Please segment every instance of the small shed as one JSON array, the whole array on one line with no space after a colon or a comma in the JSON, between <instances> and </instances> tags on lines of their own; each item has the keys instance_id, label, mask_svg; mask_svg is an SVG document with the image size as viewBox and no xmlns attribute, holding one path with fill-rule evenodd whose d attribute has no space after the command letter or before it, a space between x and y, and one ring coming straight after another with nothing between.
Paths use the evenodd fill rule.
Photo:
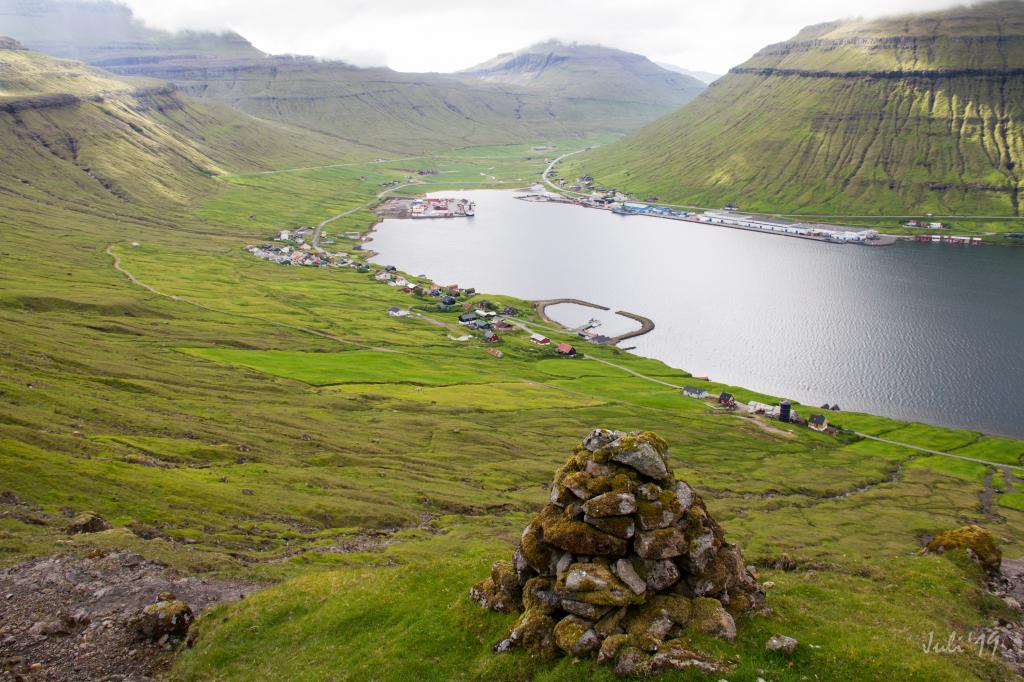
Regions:
<instances>
[{"instance_id":1,"label":"small shed","mask_svg":"<svg viewBox=\"0 0 1024 682\"><path fill-rule=\"evenodd\" d=\"M824 431L828 429L828 420L823 414L813 414L808 421L808 427L817 431Z\"/></svg>"}]
</instances>

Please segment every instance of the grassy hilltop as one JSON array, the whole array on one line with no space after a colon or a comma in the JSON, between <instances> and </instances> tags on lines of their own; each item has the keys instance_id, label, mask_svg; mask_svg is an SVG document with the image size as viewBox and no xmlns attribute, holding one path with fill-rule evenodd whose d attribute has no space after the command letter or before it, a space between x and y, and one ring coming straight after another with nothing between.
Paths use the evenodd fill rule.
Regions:
<instances>
[{"instance_id":1,"label":"grassy hilltop","mask_svg":"<svg viewBox=\"0 0 1024 682\"><path fill-rule=\"evenodd\" d=\"M1005 0L940 12L868 21L839 22L809 27L789 41L767 47L709 87L697 100L615 144L575 159L566 173L590 173L603 184L679 203L718 207L733 202L748 210L866 216L937 214L1020 216L1020 169L1024 147L1024 2Z\"/></svg>"},{"instance_id":2,"label":"grassy hilltop","mask_svg":"<svg viewBox=\"0 0 1024 682\"><path fill-rule=\"evenodd\" d=\"M609 673L565 660L547 662L489 651L514 617L482 611L469 601L468 587L516 542L523 524L549 497L545 485L579 439L594 426L657 431L670 442L678 475L693 484L763 578L777 583L767 596L775 615L741 621L736 644L699 640L699 645L734 662L730 680L1011 679L1003 664L969 651L947 655L923 653L928 634L965 633L1006 611L982 586L981 572L965 556L920 556L921 537L972 521L991 529L1011 557L1024 551L1024 499L1001 468L926 454L901 446L836 438L723 412L635 374L674 384L698 383L682 370L610 348L585 347L586 358L567 359L528 343L523 333L503 335L504 359L492 358L478 340L456 342L455 316L350 269L283 267L252 258L243 249L281 227L304 225L356 208L327 229L336 249L354 252L343 234L374 222L368 210L382 185L427 165L441 172L413 190L520 185L546 165L526 144L452 149L428 159L366 162L364 150L253 118L148 83L126 82L86 67L18 49L0 52L0 234L0 493L0 515L0 561L8 565L32 556L128 548L193 573L237 576L268 585L266 591L202 617L195 646L183 652L168 676L180 680L325 679L604 679ZM1010 465L1022 464L1024 443L856 414L836 414L835 422L894 440ZM63 533L65 511L96 510L114 525L109 531L70 537ZM779 631L806 644L792 660L764 652L764 640ZM385 315L394 305L419 309L445 326ZM474 297L517 306L538 330L528 304L491 292ZM554 156L574 144L549 140ZM769 398L732 387L739 399ZM986 505L980 493L1001 489Z\"/></svg>"}]
</instances>

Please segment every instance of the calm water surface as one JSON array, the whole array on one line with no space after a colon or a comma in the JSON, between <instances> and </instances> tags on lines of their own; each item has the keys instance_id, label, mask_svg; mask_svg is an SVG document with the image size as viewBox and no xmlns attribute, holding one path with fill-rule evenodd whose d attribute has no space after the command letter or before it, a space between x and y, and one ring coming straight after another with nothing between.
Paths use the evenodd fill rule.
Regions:
<instances>
[{"instance_id":1,"label":"calm water surface","mask_svg":"<svg viewBox=\"0 0 1024 682\"><path fill-rule=\"evenodd\" d=\"M625 342L637 352L699 375L810 404L837 403L843 408L1024 438L1024 249L903 243L881 248L829 244L647 217L624 216L567 205L523 202L504 190L459 192L477 202L476 218L444 220L385 220L378 228L372 247L381 254L374 259L435 280L530 299L577 298L651 317L658 327L649 335ZM597 316L604 321L601 332L613 335L636 326L633 321L573 306L551 307L552 317L572 326Z\"/></svg>"}]
</instances>

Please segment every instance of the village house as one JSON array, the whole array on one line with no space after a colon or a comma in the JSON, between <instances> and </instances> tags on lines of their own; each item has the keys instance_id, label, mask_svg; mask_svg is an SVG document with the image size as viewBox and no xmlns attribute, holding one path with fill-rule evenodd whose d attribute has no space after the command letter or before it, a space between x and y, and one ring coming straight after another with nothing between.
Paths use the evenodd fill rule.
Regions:
<instances>
[{"instance_id":1,"label":"village house","mask_svg":"<svg viewBox=\"0 0 1024 682\"><path fill-rule=\"evenodd\" d=\"M683 395L691 398L700 399L708 398L709 394L705 389L689 385L687 385L682 388Z\"/></svg>"},{"instance_id":2,"label":"village house","mask_svg":"<svg viewBox=\"0 0 1024 682\"><path fill-rule=\"evenodd\" d=\"M550 344L550 339L537 333L532 333L530 337L531 342L538 345L546 345Z\"/></svg>"},{"instance_id":3,"label":"village house","mask_svg":"<svg viewBox=\"0 0 1024 682\"><path fill-rule=\"evenodd\" d=\"M718 403L727 407L734 408L736 407L736 401L734 396L730 393L726 392L722 392L718 398Z\"/></svg>"},{"instance_id":4,"label":"village house","mask_svg":"<svg viewBox=\"0 0 1024 682\"><path fill-rule=\"evenodd\" d=\"M492 330L489 330L484 333L483 337L483 341L487 343L498 343L500 340L499 336Z\"/></svg>"},{"instance_id":5,"label":"village house","mask_svg":"<svg viewBox=\"0 0 1024 682\"><path fill-rule=\"evenodd\" d=\"M502 351L496 348L489 348L486 352L496 358L501 359L504 355Z\"/></svg>"},{"instance_id":6,"label":"village house","mask_svg":"<svg viewBox=\"0 0 1024 682\"><path fill-rule=\"evenodd\" d=\"M406 317L410 315L410 313L397 307L392 307L388 309L388 315L394 317Z\"/></svg>"},{"instance_id":7,"label":"village house","mask_svg":"<svg viewBox=\"0 0 1024 682\"><path fill-rule=\"evenodd\" d=\"M563 342L557 346L557 352L562 355L569 356L575 356L577 353L576 349L571 345Z\"/></svg>"},{"instance_id":8,"label":"village house","mask_svg":"<svg viewBox=\"0 0 1024 682\"><path fill-rule=\"evenodd\" d=\"M458 319L459 323L465 325L472 323L478 319L477 313L470 312L461 314Z\"/></svg>"},{"instance_id":9,"label":"village house","mask_svg":"<svg viewBox=\"0 0 1024 682\"><path fill-rule=\"evenodd\" d=\"M813 414L808 421L808 427L817 431L823 432L828 429L828 420L823 414Z\"/></svg>"}]
</instances>

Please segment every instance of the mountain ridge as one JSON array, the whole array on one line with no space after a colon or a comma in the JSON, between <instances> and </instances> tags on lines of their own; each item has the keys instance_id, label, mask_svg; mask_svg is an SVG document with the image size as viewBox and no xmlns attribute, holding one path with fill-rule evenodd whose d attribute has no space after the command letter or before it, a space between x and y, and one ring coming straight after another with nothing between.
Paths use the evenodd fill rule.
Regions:
<instances>
[{"instance_id":1,"label":"mountain ridge","mask_svg":"<svg viewBox=\"0 0 1024 682\"><path fill-rule=\"evenodd\" d=\"M1005 0L972 7L864 21L832 22L802 29L792 40L768 46L713 84L692 103L615 143L572 161L572 167L593 175L604 183L682 203L710 206L737 203L750 210L858 214L954 213L1019 216L1019 166L1024 154L1024 2Z\"/></svg>"}]
</instances>

